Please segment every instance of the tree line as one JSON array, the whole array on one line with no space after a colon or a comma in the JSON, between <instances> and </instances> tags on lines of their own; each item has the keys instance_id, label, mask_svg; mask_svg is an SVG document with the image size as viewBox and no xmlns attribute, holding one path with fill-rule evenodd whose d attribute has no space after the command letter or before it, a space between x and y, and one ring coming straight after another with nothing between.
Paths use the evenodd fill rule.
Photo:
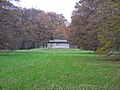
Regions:
<instances>
[{"instance_id":1,"label":"tree line","mask_svg":"<svg viewBox=\"0 0 120 90\"><path fill-rule=\"evenodd\" d=\"M100 54L105 54L111 51L116 51L120 52L120 1L118 0L79 0L79 2L75 4L75 9L72 14L72 19L71 23L68 28L69 34L69 39L73 45L74 44L75 44L80 48L87 50L91 50L95 51Z\"/></svg>"},{"instance_id":2,"label":"tree line","mask_svg":"<svg viewBox=\"0 0 120 90\"><path fill-rule=\"evenodd\" d=\"M12 4L9 0L1 0L0 3L0 50L6 49L5 50L23 49L36 48L41 47L45 47L46 43L48 40L55 39L65 39L67 38L66 29L67 25L67 21L63 15L62 14L58 14L54 12L46 12L42 10L37 10L33 8L29 9L17 7Z\"/></svg>"}]
</instances>

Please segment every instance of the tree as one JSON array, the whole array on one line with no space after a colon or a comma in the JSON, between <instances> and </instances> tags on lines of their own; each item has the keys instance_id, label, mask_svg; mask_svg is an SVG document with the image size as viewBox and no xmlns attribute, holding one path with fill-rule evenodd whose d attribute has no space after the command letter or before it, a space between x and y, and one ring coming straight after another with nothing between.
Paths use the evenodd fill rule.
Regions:
<instances>
[{"instance_id":1,"label":"tree","mask_svg":"<svg viewBox=\"0 0 120 90\"><path fill-rule=\"evenodd\" d=\"M16 48L15 47L14 45L15 45L16 32L13 31L15 31L16 23L18 19L17 18L17 13L15 12L18 8L13 5L13 4L6 0L1 0L0 3L0 50L3 49L9 49L7 50L12 49Z\"/></svg>"},{"instance_id":2,"label":"tree","mask_svg":"<svg viewBox=\"0 0 120 90\"><path fill-rule=\"evenodd\" d=\"M63 37L61 38L65 38L65 29L66 25L65 24L66 20L65 20L63 15L59 14L61 15L51 12L49 12L45 13L44 11L40 10L36 10L32 8L33 9L27 9L23 8L25 9L20 9L20 22L22 22L18 25L22 28L20 28L21 36L19 41L18 42L19 47L17 48L23 49L27 49L35 47L37 48L38 47L44 47L47 42L51 39L52 39ZM54 34L56 33L54 32L59 33L59 31L63 33L59 34L59 37L57 36L58 34L56 35Z\"/></svg>"},{"instance_id":3,"label":"tree","mask_svg":"<svg viewBox=\"0 0 120 90\"><path fill-rule=\"evenodd\" d=\"M58 14L50 12L47 13L50 20L51 26L52 26L51 31L52 35L51 39L67 39L68 35L67 37L67 28L66 30L67 26L67 21L63 15L62 14Z\"/></svg>"},{"instance_id":4,"label":"tree","mask_svg":"<svg viewBox=\"0 0 120 90\"><path fill-rule=\"evenodd\" d=\"M107 6L106 8L105 6L101 8L105 11L103 12L104 14L104 19L101 19L101 22L98 26L99 31L100 29L99 38L99 39L102 45L102 47L98 49L98 53L100 54L104 54L111 55L110 51L115 51L120 52L119 47L120 49L120 1L118 0L107 0ZM118 57L115 58L117 59L119 58L119 54ZM102 3L105 3L103 0ZM99 9L101 9L100 7Z\"/></svg>"},{"instance_id":5,"label":"tree","mask_svg":"<svg viewBox=\"0 0 120 90\"><path fill-rule=\"evenodd\" d=\"M93 19L95 18L96 8L96 0L80 0L77 4L76 2L75 10L73 12L71 25L69 26L70 30L69 28L70 31L68 32L72 32L71 34L69 33L70 36L68 37L72 37L71 38L70 42L71 41L75 44L80 48L83 49L96 50L97 47L99 47L99 42L97 37L98 31L97 32L95 24L99 21L97 19Z\"/></svg>"},{"instance_id":6,"label":"tree","mask_svg":"<svg viewBox=\"0 0 120 90\"><path fill-rule=\"evenodd\" d=\"M8 0L2 0L0 3L0 50L3 49L7 50L11 49L27 49L40 47L44 47L48 40L53 39L64 39L67 37L66 30L66 25L67 21L62 14L58 14L54 12L45 12L41 10L37 10L33 8L28 9L24 8L20 8L16 7ZM17 1L19 0L14 0Z\"/></svg>"},{"instance_id":7,"label":"tree","mask_svg":"<svg viewBox=\"0 0 120 90\"><path fill-rule=\"evenodd\" d=\"M73 10L72 22L70 26L69 27L70 30L68 30L74 33L69 33L69 38L70 36L71 40L75 40L74 42L81 48L85 49L96 50L97 48L97 52L100 54L105 54L109 53L114 50L115 51L120 52L119 47L120 49L120 1L118 0L85 0L81 0L77 3L76 4L74 12Z\"/></svg>"}]
</instances>

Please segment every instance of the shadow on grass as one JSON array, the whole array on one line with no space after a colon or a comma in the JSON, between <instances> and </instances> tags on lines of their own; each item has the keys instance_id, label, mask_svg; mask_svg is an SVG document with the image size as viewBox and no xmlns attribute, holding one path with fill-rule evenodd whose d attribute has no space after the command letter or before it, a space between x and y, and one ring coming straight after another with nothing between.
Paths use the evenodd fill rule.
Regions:
<instances>
[{"instance_id":1,"label":"shadow on grass","mask_svg":"<svg viewBox=\"0 0 120 90\"><path fill-rule=\"evenodd\" d=\"M17 54L13 52L0 52L0 56L16 56Z\"/></svg>"},{"instance_id":2,"label":"shadow on grass","mask_svg":"<svg viewBox=\"0 0 120 90\"><path fill-rule=\"evenodd\" d=\"M102 57L104 61L120 61L120 56L104 56Z\"/></svg>"},{"instance_id":3,"label":"shadow on grass","mask_svg":"<svg viewBox=\"0 0 120 90\"><path fill-rule=\"evenodd\" d=\"M0 86L0 90L2 90L2 86Z\"/></svg>"}]
</instances>

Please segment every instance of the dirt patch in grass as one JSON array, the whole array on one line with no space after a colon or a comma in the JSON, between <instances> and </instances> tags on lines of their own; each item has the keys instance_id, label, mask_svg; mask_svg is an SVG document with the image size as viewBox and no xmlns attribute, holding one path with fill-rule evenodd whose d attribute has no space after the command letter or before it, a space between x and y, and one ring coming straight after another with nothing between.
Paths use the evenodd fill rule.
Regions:
<instances>
[{"instance_id":1,"label":"dirt patch in grass","mask_svg":"<svg viewBox=\"0 0 120 90\"><path fill-rule=\"evenodd\" d=\"M120 56L107 56L106 55L105 60L110 61L120 61Z\"/></svg>"}]
</instances>

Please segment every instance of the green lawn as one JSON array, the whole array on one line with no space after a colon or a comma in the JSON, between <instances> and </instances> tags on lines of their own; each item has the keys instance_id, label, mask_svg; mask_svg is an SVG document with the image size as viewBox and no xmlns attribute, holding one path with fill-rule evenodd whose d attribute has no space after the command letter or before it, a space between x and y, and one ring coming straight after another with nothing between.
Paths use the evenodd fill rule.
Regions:
<instances>
[{"instance_id":1,"label":"green lawn","mask_svg":"<svg viewBox=\"0 0 120 90\"><path fill-rule=\"evenodd\" d=\"M30 49L32 50L24 51L26 50L12 52L10 53L0 53L0 89L7 90L120 90L120 62L118 61L107 61L103 60L100 56L96 55L91 51L81 51L78 49Z\"/></svg>"}]
</instances>

